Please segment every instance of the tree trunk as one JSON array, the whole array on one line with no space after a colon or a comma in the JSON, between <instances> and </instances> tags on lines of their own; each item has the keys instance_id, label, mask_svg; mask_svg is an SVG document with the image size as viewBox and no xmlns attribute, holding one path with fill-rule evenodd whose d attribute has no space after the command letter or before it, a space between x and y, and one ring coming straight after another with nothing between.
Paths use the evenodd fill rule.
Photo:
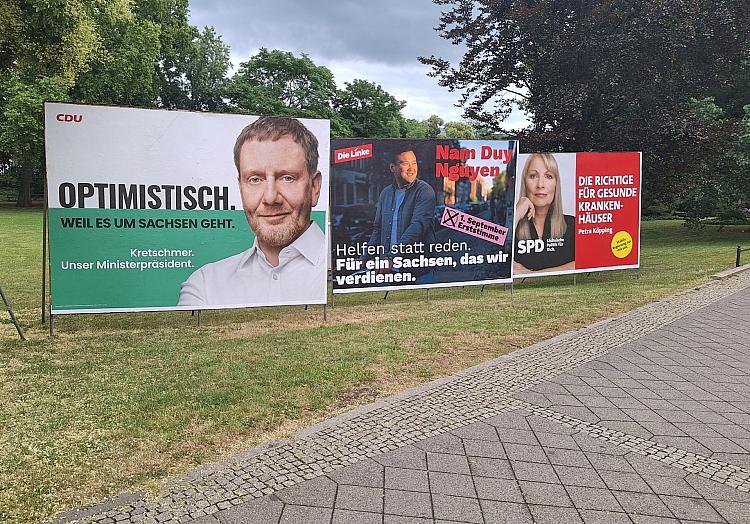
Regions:
<instances>
[{"instance_id":1,"label":"tree trunk","mask_svg":"<svg viewBox=\"0 0 750 524\"><path fill-rule=\"evenodd\" d=\"M28 163L23 166L20 181L17 200L17 207L31 207L32 203L32 197L31 190L33 178L33 167L31 163Z\"/></svg>"}]
</instances>

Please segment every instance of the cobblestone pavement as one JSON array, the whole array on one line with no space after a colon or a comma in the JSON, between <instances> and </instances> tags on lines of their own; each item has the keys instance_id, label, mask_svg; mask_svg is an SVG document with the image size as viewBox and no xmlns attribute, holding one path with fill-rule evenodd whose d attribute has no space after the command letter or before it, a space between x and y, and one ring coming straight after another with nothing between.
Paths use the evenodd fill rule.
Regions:
<instances>
[{"instance_id":1,"label":"cobblestone pavement","mask_svg":"<svg viewBox=\"0 0 750 524\"><path fill-rule=\"evenodd\" d=\"M750 271L645 306L627 314L541 343L342 416L296 435L292 442L277 442L170 482L156 501L132 494L60 517L63 522L207 522L294 523L561 522L750 522L750 281Z\"/></svg>"}]
</instances>

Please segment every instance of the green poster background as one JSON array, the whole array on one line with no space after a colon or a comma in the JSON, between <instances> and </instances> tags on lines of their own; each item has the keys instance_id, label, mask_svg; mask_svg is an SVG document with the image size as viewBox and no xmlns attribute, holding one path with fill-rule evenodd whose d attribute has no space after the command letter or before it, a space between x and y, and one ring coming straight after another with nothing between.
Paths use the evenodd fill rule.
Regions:
<instances>
[{"instance_id":1,"label":"green poster background","mask_svg":"<svg viewBox=\"0 0 750 524\"><path fill-rule=\"evenodd\" d=\"M50 208L49 212L50 234L50 271L53 313L92 310L133 310L155 308L176 308L180 286L192 272L209 262L217 261L245 250L251 246L254 238L243 211L203 211L76 209ZM173 268L119 269L97 269L97 261L121 261L142 262L165 259L192 263L192 267ZM139 227L139 221L151 219L192 220L197 222L197 227L181 228L170 227L156 228ZM161 256L131 257L131 249L144 250L166 249L192 251L190 256ZM313 211L310 216L325 232L326 228L324 211ZM94 267L84 269L62 269L72 263L88 263ZM135 227L124 227L127 220L135 221ZM110 227L104 227L105 220L109 220Z\"/></svg>"}]
</instances>

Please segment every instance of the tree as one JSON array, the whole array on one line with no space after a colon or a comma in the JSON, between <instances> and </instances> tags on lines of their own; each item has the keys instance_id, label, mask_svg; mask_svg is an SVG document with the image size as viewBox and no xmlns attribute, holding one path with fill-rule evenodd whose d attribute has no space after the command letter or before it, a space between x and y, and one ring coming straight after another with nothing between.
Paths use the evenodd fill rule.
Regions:
<instances>
[{"instance_id":1,"label":"tree","mask_svg":"<svg viewBox=\"0 0 750 524\"><path fill-rule=\"evenodd\" d=\"M702 138L701 122L691 110L690 97L698 98L732 83L739 62L750 42L749 24L750 0L695 0L688 2L673 0L598 1L588 0L551 0L543 3L523 0L433 0L440 5L451 6L443 15L437 30L452 43L466 45L466 53L456 66L439 57L420 58L422 62L431 65L442 86L463 91L465 116L498 130L515 103L528 112L533 125L522 134L526 150L645 150L644 181L646 192L672 199L677 181L691 170L691 151Z\"/></svg>"},{"instance_id":2,"label":"tree","mask_svg":"<svg viewBox=\"0 0 750 524\"><path fill-rule=\"evenodd\" d=\"M746 218L747 210L750 206L750 179L747 175L750 164L750 105L744 106L743 117L739 119L730 116L718 105L712 96L704 99L692 101L694 112L703 124L703 128L707 133L695 158L691 184L681 194L678 203L680 210L684 212L689 225L700 225L702 219L712 216L725 220L742 220ZM716 143L724 144L719 150L714 147Z\"/></svg>"},{"instance_id":3,"label":"tree","mask_svg":"<svg viewBox=\"0 0 750 524\"><path fill-rule=\"evenodd\" d=\"M500 130L490 128L487 124L474 121L469 121L469 125L473 128L475 139L498 140L504 140L510 137L507 133L499 131Z\"/></svg>"},{"instance_id":4,"label":"tree","mask_svg":"<svg viewBox=\"0 0 750 524\"><path fill-rule=\"evenodd\" d=\"M153 73L157 87L157 99L158 105L168 108L182 108L185 100L184 83L184 64L192 43L197 36L197 29L188 23L188 0L134 0L133 11L138 20L146 21L155 24L159 29L159 53L152 65Z\"/></svg>"},{"instance_id":5,"label":"tree","mask_svg":"<svg viewBox=\"0 0 750 524\"><path fill-rule=\"evenodd\" d=\"M438 138L442 131L442 127L444 123L443 119L437 115L432 115L422 122L427 130L426 138L430 139L434 139Z\"/></svg>"},{"instance_id":6,"label":"tree","mask_svg":"<svg viewBox=\"0 0 750 524\"><path fill-rule=\"evenodd\" d=\"M54 78L58 84L72 86L79 73L88 69L92 61L102 50L101 38L96 25L96 13L101 8L114 12L120 12L128 6L127 0L116 0L103 6L95 0L60 0L53 2L42 0L5 0L0 7L0 72L13 73L21 81L29 81L42 78Z\"/></svg>"},{"instance_id":7,"label":"tree","mask_svg":"<svg viewBox=\"0 0 750 524\"><path fill-rule=\"evenodd\" d=\"M335 105L338 113L345 121L352 135L356 137L379 138L397 138L401 136L403 118L401 112L406 102L400 101L382 89L382 87L366 80L355 79L352 83L345 83L345 90L339 91Z\"/></svg>"},{"instance_id":8,"label":"tree","mask_svg":"<svg viewBox=\"0 0 750 524\"><path fill-rule=\"evenodd\" d=\"M80 74L86 72L103 51L102 38L97 27L97 13L102 9L115 13L127 12L128 0L116 0L105 5L93 0L60 0L56 2L41 0L6 0L0 8L0 157L5 159L9 171L18 181L17 206L27 206L31 204L32 185L43 169L43 100L64 100Z\"/></svg>"},{"instance_id":9,"label":"tree","mask_svg":"<svg viewBox=\"0 0 750 524\"><path fill-rule=\"evenodd\" d=\"M103 44L102 50L92 61L89 69L79 74L70 94L73 100L88 103L113 104L139 106L152 106L159 95L160 84L154 70L154 65L158 60L160 52L160 27L152 21L139 19L130 10L116 15L105 9L97 15L97 23Z\"/></svg>"},{"instance_id":10,"label":"tree","mask_svg":"<svg viewBox=\"0 0 750 524\"><path fill-rule=\"evenodd\" d=\"M401 137L403 138L422 139L427 137L428 131L426 124L415 119L403 119L401 126Z\"/></svg>"},{"instance_id":11,"label":"tree","mask_svg":"<svg viewBox=\"0 0 750 524\"><path fill-rule=\"evenodd\" d=\"M223 107L222 90L229 64L229 50L211 28L199 31L187 22L187 0L6 0L0 4L0 159L3 182L18 185L18 206L29 206L33 188L39 188L43 168L43 100L50 100L207 110L217 110Z\"/></svg>"},{"instance_id":12,"label":"tree","mask_svg":"<svg viewBox=\"0 0 750 524\"><path fill-rule=\"evenodd\" d=\"M471 124L464 122L450 122L444 123L443 119L437 115L432 115L425 120L419 121L412 119L404 119L401 128L401 137L406 138L429 139L438 139L442 138L453 139L473 139L477 137L477 133L475 127Z\"/></svg>"},{"instance_id":13,"label":"tree","mask_svg":"<svg viewBox=\"0 0 750 524\"><path fill-rule=\"evenodd\" d=\"M262 48L259 52L247 61L240 64L240 68L227 85L225 91L231 107L244 112L261 115L287 115L300 117L327 118L331 119L332 134L336 136L350 136L350 131L342 118L333 111L333 104L337 91L332 72L324 66L318 66L305 54L296 58L292 53Z\"/></svg>"},{"instance_id":14,"label":"tree","mask_svg":"<svg viewBox=\"0 0 750 524\"><path fill-rule=\"evenodd\" d=\"M200 31L188 21L188 0L133 0L131 12L134 25L157 29L139 46L134 46L131 53L127 43L122 41L123 28L115 28L115 42L107 42L107 49L116 50L119 61L125 61L129 54L130 64L139 68L139 74L132 77L143 86L128 101L126 96L118 95L113 103L142 106L157 106L172 109L187 109L195 111L217 111L223 108L222 92L229 67L229 49L210 26ZM126 66L117 70L130 74L132 67ZM142 72L147 67L150 71L150 79L146 79ZM90 75L97 79L105 79L107 74ZM104 33L108 38L111 30L104 24Z\"/></svg>"},{"instance_id":15,"label":"tree","mask_svg":"<svg viewBox=\"0 0 750 524\"><path fill-rule=\"evenodd\" d=\"M186 95L182 106L188 109L206 111L219 111L224 109L223 93L227 78L227 74L231 65L229 58L229 48L222 42L221 37L217 35L212 27L206 27L191 43L183 68L185 74L185 78L183 90Z\"/></svg>"},{"instance_id":16,"label":"tree","mask_svg":"<svg viewBox=\"0 0 750 524\"><path fill-rule=\"evenodd\" d=\"M11 77L0 83L0 88L5 94L6 99L0 121L0 141L3 157L7 158L9 174L18 180L17 206L26 207L31 206L33 183L41 178L36 175L43 171L44 151L44 126L43 101L48 100L63 100L66 94L66 86L57 79L43 78L37 81L24 82L16 77Z\"/></svg>"},{"instance_id":17,"label":"tree","mask_svg":"<svg viewBox=\"0 0 750 524\"><path fill-rule=\"evenodd\" d=\"M471 125L464 122L447 122L444 126L444 133L446 138L455 139L475 139L475 130Z\"/></svg>"}]
</instances>

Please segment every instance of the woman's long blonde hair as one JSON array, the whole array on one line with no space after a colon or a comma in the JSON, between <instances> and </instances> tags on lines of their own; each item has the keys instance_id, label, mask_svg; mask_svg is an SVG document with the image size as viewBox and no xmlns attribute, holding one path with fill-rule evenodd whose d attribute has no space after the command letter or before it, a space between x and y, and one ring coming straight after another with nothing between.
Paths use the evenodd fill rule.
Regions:
<instances>
[{"instance_id":1,"label":"woman's long blonde hair","mask_svg":"<svg viewBox=\"0 0 750 524\"><path fill-rule=\"evenodd\" d=\"M526 184L526 178L532 161L536 158L541 159L547 170L554 174L556 184L554 197L547 215L550 217L550 232L551 238L562 238L565 234L567 227L564 217L562 208L561 185L558 165L552 153L534 153L529 156L523 169L521 182L519 199L528 196ZM517 239L525 240L531 238L531 230L532 224L524 217L518 223L516 234Z\"/></svg>"}]
</instances>

